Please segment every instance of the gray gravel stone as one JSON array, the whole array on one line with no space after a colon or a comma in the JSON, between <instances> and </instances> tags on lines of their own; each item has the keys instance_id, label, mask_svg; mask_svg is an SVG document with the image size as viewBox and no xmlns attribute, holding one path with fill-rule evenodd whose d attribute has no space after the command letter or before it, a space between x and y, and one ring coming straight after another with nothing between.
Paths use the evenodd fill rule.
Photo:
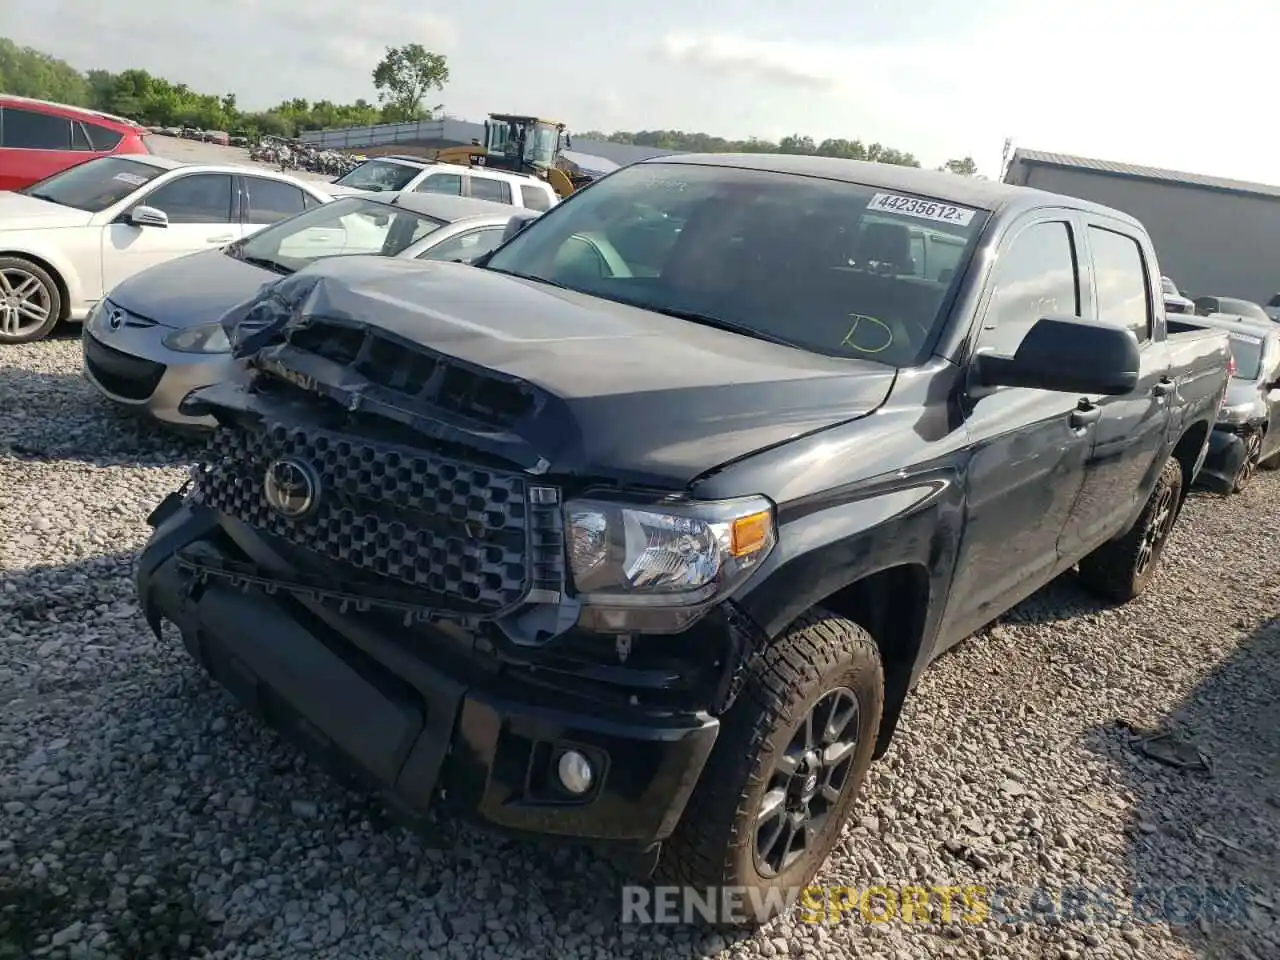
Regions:
<instances>
[{"instance_id":1,"label":"gray gravel stone","mask_svg":"<svg viewBox=\"0 0 1280 960\"><path fill-rule=\"evenodd\" d=\"M974 922L957 892L950 921L867 923L856 904L837 925L815 925L792 913L749 937L619 925L618 875L588 851L552 841L517 841L441 818L415 834L393 825L374 797L347 792L248 717L192 664L171 631L157 642L139 615L130 580L131 556L146 538L145 515L184 475L193 447L107 409L79 377L79 343L68 337L26 347L0 347L0 956L233 958L604 957L1098 957L1280 956L1280 713L1280 476L1264 473L1242 497L1191 496L1151 592L1125 608L1103 608L1065 577L935 664L908 703L894 746L872 770L842 839L817 881L830 887L997 887L1011 916ZM1223 894L1250 885L1246 924L1127 916L1126 897L1205 883ZM1174 769L1144 756L1139 729L1167 729L1191 739L1212 761L1211 775ZM1033 889L1113 894L1118 913L1096 910L1090 923L1059 906L1023 916Z\"/></svg>"}]
</instances>

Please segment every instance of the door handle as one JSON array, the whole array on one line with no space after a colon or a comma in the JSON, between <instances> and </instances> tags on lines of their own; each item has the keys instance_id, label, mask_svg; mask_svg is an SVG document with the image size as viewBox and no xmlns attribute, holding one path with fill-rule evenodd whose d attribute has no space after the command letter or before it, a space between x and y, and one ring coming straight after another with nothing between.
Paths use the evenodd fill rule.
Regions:
<instances>
[{"instance_id":1,"label":"door handle","mask_svg":"<svg viewBox=\"0 0 1280 960\"><path fill-rule=\"evenodd\" d=\"M205 240L210 243L223 243L230 242L235 239L233 234L228 233L209 237Z\"/></svg>"},{"instance_id":2,"label":"door handle","mask_svg":"<svg viewBox=\"0 0 1280 960\"><path fill-rule=\"evenodd\" d=\"M1102 412L1101 407L1087 400L1081 400L1076 409L1071 412L1069 419L1070 426L1074 429L1082 429L1099 420Z\"/></svg>"},{"instance_id":3,"label":"door handle","mask_svg":"<svg viewBox=\"0 0 1280 960\"><path fill-rule=\"evenodd\" d=\"M1173 391L1175 384L1173 380L1166 376L1161 378L1153 387L1152 392L1154 397L1164 397L1168 395Z\"/></svg>"}]
</instances>

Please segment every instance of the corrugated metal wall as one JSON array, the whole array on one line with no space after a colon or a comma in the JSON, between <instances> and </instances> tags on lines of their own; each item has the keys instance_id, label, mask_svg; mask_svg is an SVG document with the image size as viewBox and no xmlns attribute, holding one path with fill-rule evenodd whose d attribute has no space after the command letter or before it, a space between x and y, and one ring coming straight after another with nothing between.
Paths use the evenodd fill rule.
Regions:
<instances>
[{"instance_id":1,"label":"corrugated metal wall","mask_svg":"<svg viewBox=\"0 0 1280 960\"><path fill-rule=\"evenodd\" d=\"M1232 296L1263 303L1280 290L1280 199L1218 191L1196 186L1142 180L1075 169L1066 169L1029 163L1011 178L1026 185L1100 203L1127 212L1144 224L1154 240L1162 271L1191 296L1207 295Z\"/></svg>"}]
</instances>

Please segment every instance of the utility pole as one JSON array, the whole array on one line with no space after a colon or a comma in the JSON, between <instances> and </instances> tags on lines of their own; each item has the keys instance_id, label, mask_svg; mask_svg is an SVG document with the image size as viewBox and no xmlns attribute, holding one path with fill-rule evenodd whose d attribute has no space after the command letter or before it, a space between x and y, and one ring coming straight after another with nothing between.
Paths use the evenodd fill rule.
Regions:
<instances>
[{"instance_id":1,"label":"utility pole","mask_svg":"<svg viewBox=\"0 0 1280 960\"><path fill-rule=\"evenodd\" d=\"M1013 141L1011 137L1006 137L1003 145L1000 171L998 179L1003 181L1006 175L1013 148Z\"/></svg>"}]
</instances>

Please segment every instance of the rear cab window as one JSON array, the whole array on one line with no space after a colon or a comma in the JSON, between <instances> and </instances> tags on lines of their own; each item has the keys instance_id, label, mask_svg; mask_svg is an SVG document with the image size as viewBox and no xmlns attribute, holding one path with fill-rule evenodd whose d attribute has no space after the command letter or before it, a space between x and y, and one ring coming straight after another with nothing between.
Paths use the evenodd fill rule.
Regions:
<instances>
[{"instance_id":1,"label":"rear cab window","mask_svg":"<svg viewBox=\"0 0 1280 960\"><path fill-rule=\"evenodd\" d=\"M920 275L912 254L912 228L925 227L971 254L989 213L925 197L905 196L870 186L774 172L674 163L644 163L615 172L567 205L559 206L497 250L485 268L547 280L583 292L661 312L697 314L743 333L835 357L862 358L894 365L915 365L927 354L946 315L950 292L963 270L952 267L946 280Z\"/></svg>"}]
</instances>

